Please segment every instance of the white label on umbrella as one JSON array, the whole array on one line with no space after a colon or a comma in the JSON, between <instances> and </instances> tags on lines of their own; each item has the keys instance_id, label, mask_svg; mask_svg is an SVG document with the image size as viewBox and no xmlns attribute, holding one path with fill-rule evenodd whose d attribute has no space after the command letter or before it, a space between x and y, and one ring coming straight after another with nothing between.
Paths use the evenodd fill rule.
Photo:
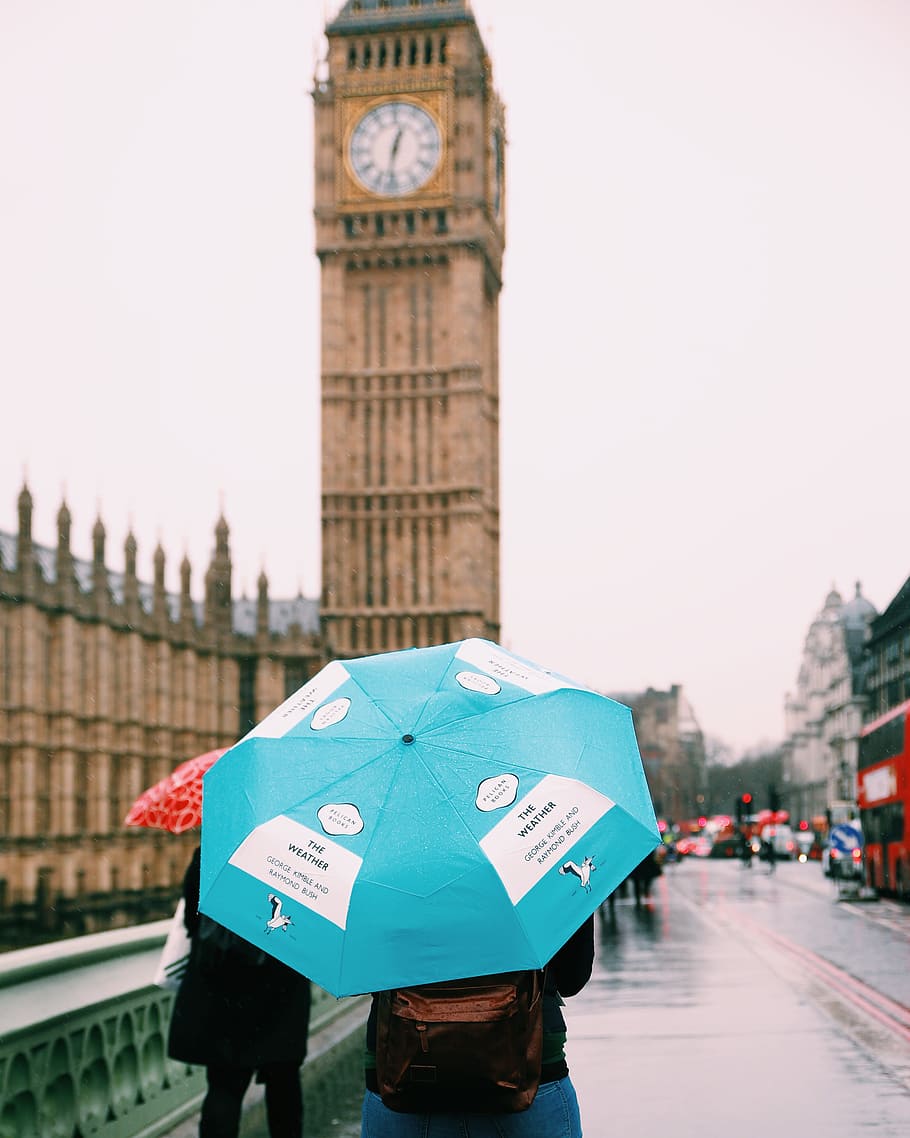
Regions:
<instances>
[{"instance_id":1,"label":"white label on umbrella","mask_svg":"<svg viewBox=\"0 0 910 1138\"><path fill-rule=\"evenodd\" d=\"M349 674L340 662L334 661L328 665L250 731L246 738L257 737L280 738L306 718L314 709L318 707L349 678Z\"/></svg>"},{"instance_id":2,"label":"white label on umbrella","mask_svg":"<svg viewBox=\"0 0 910 1138\"><path fill-rule=\"evenodd\" d=\"M455 677L457 683L467 690L490 695L499 694L502 690L500 684L490 676L468 671L460 671Z\"/></svg>"},{"instance_id":3,"label":"white label on umbrella","mask_svg":"<svg viewBox=\"0 0 910 1138\"><path fill-rule=\"evenodd\" d=\"M518 903L555 865L565 862L567 851L603 817L616 803L580 781L548 774L498 822L478 844L498 873L513 903ZM589 877L597 865L589 864L578 868Z\"/></svg>"},{"instance_id":4,"label":"white label on umbrella","mask_svg":"<svg viewBox=\"0 0 910 1138\"><path fill-rule=\"evenodd\" d=\"M344 720L351 706L351 700L347 697L342 697L322 705L314 714L310 725L313 730L322 730Z\"/></svg>"},{"instance_id":5,"label":"white label on umbrella","mask_svg":"<svg viewBox=\"0 0 910 1138\"><path fill-rule=\"evenodd\" d=\"M360 833L364 827L363 819L357 806L350 803L329 803L322 806L317 812L317 817L326 833L332 835L355 835Z\"/></svg>"},{"instance_id":6,"label":"white label on umbrella","mask_svg":"<svg viewBox=\"0 0 910 1138\"><path fill-rule=\"evenodd\" d=\"M499 681L504 681L535 694L539 694L564 688L578 688L574 684L517 659L488 642L478 639L471 639L463 641L456 654L456 658L464 661Z\"/></svg>"},{"instance_id":7,"label":"white label on umbrella","mask_svg":"<svg viewBox=\"0 0 910 1138\"><path fill-rule=\"evenodd\" d=\"M485 812L506 808L512 805L515 799L519 784L518 778L512 773L505 774L488 778L482 781L479 785L475 800L475 804L478 809Z\"/></svg>"},{"instance_id":8,"label":"white label on umbrella","mask_svg":"<svg viewBox=\"0 0 910 1138\"><path fill-rule=\"evenodd\" d=\"M279 815L254 829L230 858L230 863L275 890L307 907L317 914L341 928L345 928L352 890L362 864L362 858L337 843L284 815Z\"/></svg>"}]
</instances>

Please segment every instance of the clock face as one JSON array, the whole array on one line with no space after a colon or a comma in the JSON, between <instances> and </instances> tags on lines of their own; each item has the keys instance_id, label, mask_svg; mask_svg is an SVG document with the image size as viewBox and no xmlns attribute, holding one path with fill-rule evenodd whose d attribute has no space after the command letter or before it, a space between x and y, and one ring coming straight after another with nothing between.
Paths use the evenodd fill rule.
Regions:
<instances>
[{"instance_id":1,"label":"clock face","mask_svg":"<svg viewBox=\"0 0 910 1138\"><path fill-rule=\"evenodd\" d=\"M349 157L352 170L360 184L370 192L394 197L404 195L418 189L426 183L438 166L441 154L441 137L434 118L423 108L413 103L402 101L389 101L373 107L356 124L350 138Z\"/></svg>"}]
</instances>

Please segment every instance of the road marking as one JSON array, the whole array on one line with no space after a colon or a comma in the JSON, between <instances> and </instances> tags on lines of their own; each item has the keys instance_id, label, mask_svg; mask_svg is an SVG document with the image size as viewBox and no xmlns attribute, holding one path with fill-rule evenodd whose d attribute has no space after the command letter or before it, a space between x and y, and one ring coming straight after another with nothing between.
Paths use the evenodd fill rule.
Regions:
<instances>
[{"instance_id":1,"label":"road marking","mask_svg":"<svg viewBox=\"0 0 910 1138\"><path fill-rule=\"evenodd\" d=\"M744 914L737 912L737 920L798 959L807 969L846 999L900 1037L910 1044L910 1009L880 992L808 949L771 930Z\"/></svg>"},{"instance_id":2,"label":"road marking","mask_svg":"<svg viewBox=\"0 0 910 1138\"><path fill-rule=\"evenodd\" d=\"M700 920L722 934L741 941L744 933L752 951L765 958L767 963L793 986L800 990L852 1040L906 1089L910 1091L910 1008L871 987L815 953L772 931L755 919L746 915L735 897L722 888L710 898L702 892L700 905L679 888L672 893L673 900L680 902ZM697 884L690 879L685 884L692 886Z\"/></svg>"}]
</instances>

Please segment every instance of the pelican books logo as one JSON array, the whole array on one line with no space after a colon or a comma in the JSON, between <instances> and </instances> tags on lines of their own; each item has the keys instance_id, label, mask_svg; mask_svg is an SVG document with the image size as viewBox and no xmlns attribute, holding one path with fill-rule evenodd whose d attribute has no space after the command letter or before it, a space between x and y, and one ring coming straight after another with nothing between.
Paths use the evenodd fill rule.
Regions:
<instances>
[{"instance_id":1,"label":"pelican books logo","mask_svg":"<svg viewBox=\"0 0 910 1138\"><path fill-rule=\"evenodd\" d=\"M484 853L498 873L513 903L518 903L555 865L561 865L564 876L569 870L566 855L576 842L593 828L616 804L610 799L580 781L548 774L502 818L479 843ZM572 877L577 877L586 891L595 865L586 857Z\"/></svg>"},{"instance_id":2,"label":"pelican books logo","mask_svg":"<svg viewBox=\"0 0 910 1138\"><path fill-rule=\"evenodd\" d=\"M345 928L353 887L362 865L362 859L338 843L284 815L279 815L253 830L230 858L229 863L341 928ZM360 818L356 808L346 804L334 804L330 807L332 823L336 833L355 833Z\"/></svg>"}]
</instances>

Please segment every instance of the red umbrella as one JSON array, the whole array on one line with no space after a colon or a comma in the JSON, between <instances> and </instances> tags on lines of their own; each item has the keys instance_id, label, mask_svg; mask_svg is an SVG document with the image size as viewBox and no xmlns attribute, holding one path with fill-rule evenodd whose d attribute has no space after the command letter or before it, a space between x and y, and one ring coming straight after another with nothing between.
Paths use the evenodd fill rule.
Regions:
<instances>
[{"instance_id":1,"label":"red umbrella","mask_svg":"<svg viewBox=\"0 0 910 1138\"><path fill-rule=\"evenodd\" d=\"M225 747L206 752L182 763L166 777L142 793L133 804L124 820L124 825L164 829L177 835L201 824L202 800L202 780L204 773L229 749Z\"/></svg>"}]
</instances>

